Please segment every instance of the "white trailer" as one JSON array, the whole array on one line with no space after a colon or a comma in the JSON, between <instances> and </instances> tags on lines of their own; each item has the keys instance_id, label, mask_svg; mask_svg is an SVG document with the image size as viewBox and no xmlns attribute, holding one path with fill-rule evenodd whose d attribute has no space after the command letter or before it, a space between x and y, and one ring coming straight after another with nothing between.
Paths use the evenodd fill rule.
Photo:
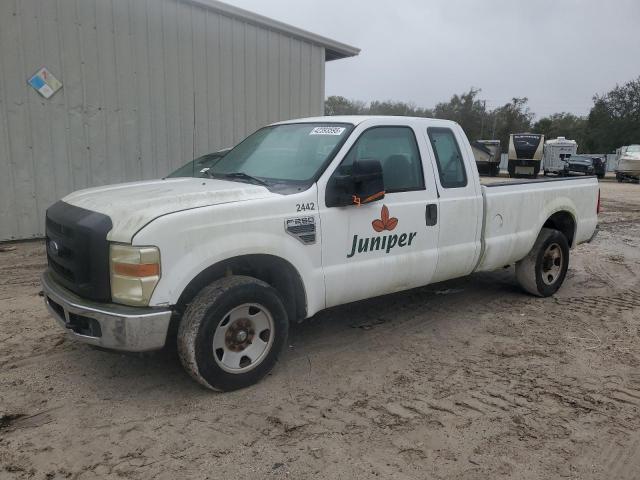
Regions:
<instances>
[{"instance_id":1,"label":"white trailer","mask_svg":"<svg viewBox=\"0 0 640 480\"><path fill-rule=\"evenodd\" d=\"M570 140L562 136L546 141L544 145L543 162L544 174L546 175L550 173L557 174L561 174L564 172L566 164L566 160L577 153L578 143L574 140Z\"/></svg>"}]
</instances>

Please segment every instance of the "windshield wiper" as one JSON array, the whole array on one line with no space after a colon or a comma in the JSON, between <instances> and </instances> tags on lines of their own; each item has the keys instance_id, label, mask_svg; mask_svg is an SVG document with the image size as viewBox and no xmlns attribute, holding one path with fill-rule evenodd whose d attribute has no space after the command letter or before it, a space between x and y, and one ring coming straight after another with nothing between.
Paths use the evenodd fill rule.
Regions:
<instances>
[{"instance_id":1,"label":"windshield wiper","mask_svg":"<svg viewBox=\"0 0 640 480\"><path fill-rule=\"evenodd\" d=\"M260 179L247 174L243 172L235 172L231 173L213 173L209 175L215 176L219 176L225 178L245 180L255 184L258 184L264 186L268 186L268 183Z\"/></svg>"}]
</instances>

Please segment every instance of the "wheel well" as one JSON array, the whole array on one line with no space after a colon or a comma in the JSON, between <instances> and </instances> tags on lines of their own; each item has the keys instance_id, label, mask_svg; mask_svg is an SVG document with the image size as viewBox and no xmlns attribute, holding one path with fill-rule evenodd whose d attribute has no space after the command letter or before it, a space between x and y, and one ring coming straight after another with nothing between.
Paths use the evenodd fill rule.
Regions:
<instances>
[{"instance_id":1,"label":"wheel well","mask_svg":"<svg viewBox=\"0 0 640 480\"><path fill-rule=\"evenodd\" d=\"M295 268L287 261L279 257L261 254L255 254L236 257L225 260L209 267L195 277L184 290L176 306L176 310L181 313L185 310L187 306L200 290L214 281L223 277L233 275L243 275L253 277L266 282L279 292L282 298L290 320L294 321L305 318L307 310L305 290L300 276Z\"/></svg>"},{"instance_id":2,"label":"wheel well","mask_svg":"<svg viewBox=\"0 0 640 480\"><path fill-rule=\"evenodd\" d=\"M576 224L575 220L572 214L566 211L555 212L544 224L542 228L549 228L557 230L564 234L571 248L572 247L575 234Z\"/></svg>"}]
</instances>

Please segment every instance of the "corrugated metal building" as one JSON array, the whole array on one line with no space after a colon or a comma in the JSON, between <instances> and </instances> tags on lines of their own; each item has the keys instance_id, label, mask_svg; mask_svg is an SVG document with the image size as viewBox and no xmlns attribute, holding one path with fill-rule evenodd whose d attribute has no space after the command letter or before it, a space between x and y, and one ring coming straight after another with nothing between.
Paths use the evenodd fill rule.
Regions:
<instances>
[{"instance_id":1,"label":"corrugated metal building","mask_svg":"<svg viewBox=\"0 0 640 480\"><path fill-rule=\"evenodd\" d=\"M163 176L196 156L229 146L264 124L283 119L323 114L325 61L357 55L358 49L213 0L1 0L0 5L0 241L43 236L44 211L51 203L72 191L91 186ZM47 100L26 82L43 66L64 85L61 89Z\"/></svg>"}]
</instances>

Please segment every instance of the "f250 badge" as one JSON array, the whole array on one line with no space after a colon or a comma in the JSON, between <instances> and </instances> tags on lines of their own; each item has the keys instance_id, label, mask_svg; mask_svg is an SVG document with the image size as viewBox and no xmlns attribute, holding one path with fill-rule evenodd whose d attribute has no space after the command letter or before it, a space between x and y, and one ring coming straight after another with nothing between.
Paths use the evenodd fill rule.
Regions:
<instances>
[{"instance_id":1,"label":"f250 badge","mask_svg":"<svg viewBox=\"0 0 640 480\"><path fill-rule=\"evenodd\" d=\"M418 232L409 232L411 233L394 234L364 238L360 238L354 234L351 248L351 252L346 257L351 258L357 253L363 253L381 250L388 254L392 249L397 247L401 248L410 246ZM372 227L374 231L380 233L386 231L392 231L397 227L399 220L394 217L390 217L389 211L387 206L383 205L380 219L376 219L372 221Z\"/></svg>"}]
</instances>

